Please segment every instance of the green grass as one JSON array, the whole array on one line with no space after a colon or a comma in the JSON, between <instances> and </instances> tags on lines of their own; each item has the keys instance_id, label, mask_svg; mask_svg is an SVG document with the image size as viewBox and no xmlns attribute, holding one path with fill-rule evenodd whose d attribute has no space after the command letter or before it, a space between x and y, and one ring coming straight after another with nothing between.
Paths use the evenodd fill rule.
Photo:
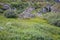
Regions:
<instances>
[{"instance_id":1,"label":"green grass","mask_svg":"<svg viewBox=\"0 0 60 40\"><path fill-rule=\"evenodd\" d=\"M0 15L0 40L60 40L60 28L49 24L48 25L47 21L42 19L43 18L39 18L27 19L23 19L25 20L21 19L17 18L17 19L10 18L6 18Z\"/></svg>"}]
</instances>

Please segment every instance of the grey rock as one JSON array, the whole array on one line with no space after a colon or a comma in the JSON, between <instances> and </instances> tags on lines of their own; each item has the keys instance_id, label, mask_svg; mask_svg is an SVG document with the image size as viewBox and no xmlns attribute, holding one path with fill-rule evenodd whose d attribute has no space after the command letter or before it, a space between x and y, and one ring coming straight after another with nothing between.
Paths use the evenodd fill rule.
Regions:
<instances>
[{"instance_id":1,"label":"grey rock","mask_svg":"<svg viewBox=\"0 0 60 40\"><path fill-rule=\"evenodd\" d=\"M19 18L25 18L23 19L27 18L31 18L35 17L35 15L30 13L25 13L27 14L21 14L20 13Z\"/></svg>"},{"instance_id":2,"label":"grey rock","mask_svg":"<svg viewBox=\"0 0 60 40\"><path fill-rule=\"evenodd\" d=\"M32 14L31 13L32 10L33 12L34 8L30 7L28 8L24 11L22 11L24 12L18 15L20 19L21 18L32 18L36 15Z\"/></svg>"},{"instance_id":3,"label":"grey rock","mask_svg":"<svg viewBox=\"0 0 60 40\"><path fill-rule=\"evenodd\" d=\"M10 8L10 4L1 3L0 1L0 6L2 6L2 9L5 10L9 9Z\"/></svg>"},{"instance_id":4,"label":"grey rock","mask_svg":"<svg viewBox=\"0 0 60 40\"><path fill-rule=\"evenodd\" d=\"M44 6L44 8L42 8L42 12L45 13L47 12L47 10Z\"/></svg>"},{"instance_id":5,"label":"grey rock","mask_svg":"<svg viewBox=\"0 0 60 40\"><path fill-rule=\"evenodd\" d=\"M6 10L10 8L10 5L6 4L4 4L3 7L4 10Z\"/></svg>"}]
</instances>

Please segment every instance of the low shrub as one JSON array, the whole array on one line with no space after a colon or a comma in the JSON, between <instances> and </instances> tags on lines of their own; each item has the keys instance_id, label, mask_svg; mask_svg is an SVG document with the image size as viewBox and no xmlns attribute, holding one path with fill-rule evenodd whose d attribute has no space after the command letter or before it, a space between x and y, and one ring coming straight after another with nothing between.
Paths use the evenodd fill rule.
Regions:
<instances>
[{"instance_id":1,"label":"low shrub","mask_svg":"<svg viewBox=\"0 0 60 40\"><path fill-rule=\"evenodd\" d=\"M43 15L45 19L47 19L49 23L60 27L59 23L60 25L60 13L48 13Z\"/></svg>"},{"instance_id":2,"label":"low shrub","mask_svg":"<svg viewBox=\"0 0 60 40\"><path fill-rule=\"evenodd\" d=\"M51 23L60 27L60 20L57 20L53 23Z\"/></svg>"},{"instance_id":3,"label":"low shrub","mask_svg":"<svg viewBox=\"0 0 60 40\"><path fill-rule=\"evenodd\" d=\"M28 6L28 3L26 2L12 2L11 5L12 10L14 8L16 8L18 13L22 13Z\"/></svg>"},{"instance_id":4,"label":"low shrub","mask_svg":"<svg viewBox=\"0 0 60 40\"><path fill-rule=\"evenodd\" d=\"M4 12L4 16L7 18L16 18L17 16L16 12L12 10L8 10Z\"/></svg>"}]
</instances>

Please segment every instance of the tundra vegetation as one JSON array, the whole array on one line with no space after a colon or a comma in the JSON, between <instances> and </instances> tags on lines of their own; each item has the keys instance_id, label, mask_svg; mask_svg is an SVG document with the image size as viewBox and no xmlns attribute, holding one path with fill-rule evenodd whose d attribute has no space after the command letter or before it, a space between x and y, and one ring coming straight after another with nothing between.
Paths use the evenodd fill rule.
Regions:
<instances>
[{"instance_id":1,"label":"tundra vegetation","mask_svg":"<svg viewBox=\"0 0 60 40\"><path fill-rule=\"evenodd\" d=\"M60 40L60 1L58 0L0 0L0 40Z\"/></svg>"}]
</instances>

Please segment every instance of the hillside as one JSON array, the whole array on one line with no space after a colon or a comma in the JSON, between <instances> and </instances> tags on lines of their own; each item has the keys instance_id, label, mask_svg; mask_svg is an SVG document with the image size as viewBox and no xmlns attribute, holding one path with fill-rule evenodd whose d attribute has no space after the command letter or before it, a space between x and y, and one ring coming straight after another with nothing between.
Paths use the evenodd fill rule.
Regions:
<instances>
[{"instance_id":1,"label":"hillside","mask_svg":"<svg viewBox=\"0 0 60 40\"><path fill-rule=\"evenodd\" d=\"M0 0L0 40L60 40L60 4L59 6L60 2L59 0Z\"/></svg>"}]
</instances>

